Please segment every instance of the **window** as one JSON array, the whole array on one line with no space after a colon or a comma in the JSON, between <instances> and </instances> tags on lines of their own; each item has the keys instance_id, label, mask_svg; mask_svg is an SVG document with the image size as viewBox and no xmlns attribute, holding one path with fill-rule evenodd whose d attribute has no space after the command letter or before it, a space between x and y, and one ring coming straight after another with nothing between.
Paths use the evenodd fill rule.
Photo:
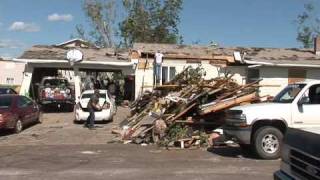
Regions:
<instances>
[{"instance_id":1,"label":"window","mask_svg":"<svg viewBox=\"0 0 320 180\"><path fill-rule=\"evenodd\" d=\"M311 86L304 94L303 97L307 99L307 104L320 104L320 85L315 85Z\"/></svg>"},{"instance_id":2,"label":"window","mask_svg":"<svg viewBox=\"0 0 320 180\"><path fill-rule=\"evenodd\" d=\"M44 85L53 86L64 86L68 85L68 81L65 79L45 79L43 83Z\"/></svg>"},{"instance_id":3,"label":"window","mask_svg":"<svg viewBox=\"0 0 320 180\"><path fill-rule=\"evenodd\" d=\"M168 82L169 81L168 74L168 67L164 66L162 68L162 83Z\"/></svg>"},{"instance_id":4,"label":"window","mask_svg":"<svg viewBox=\"0 0 320 180\"><path fill-rule=\"evenodd\" d=\"M163 84L167 82L168 82L174 78L176 74L176 70L175 67L163 66L162 69L162 84Z\"/></svg>"},{"instance_id":5,"label":"window","mask_svg":"<svg viewBox=\"0 0 320 180\"><path fill-rule=\"evenodd\" d=\"M248 69L247 72L247 83L251 83L260 79L260 73L259 69Z\"/></svg>"},{"instance_id":6,"label":"window","mask_svg":"<svg viewBox=\"0 0 320 180\"><path fill-rule=\"evenodd\" d=\"M292 103L295 98L299 93L305 86L307 84L290 84L285 88L274 98L273 102L280 103Z\"/></svg>"},{"instance_id":7,"label":"window","mask_svg":"<svg viewBox=\"0 0 320 180\"><path fill-rule=\"evenodd\" d=\"M293 69L289 69L288 72L288 84L292 84L296 82L300 82L304 80L306 77L306 70L302 69L292 68Z\"/></svg>"},{"instance_id":8,"label":"window","mask_svg":"<svg viewBox=\"0 0 320 180\"><path fill-rule=\"evenodd\" d=\"M81 96L82 99L87 99L85 98L89 99L94 95L92 94L82 94L82 98ZM106 98L106 94L104 93L99 93L99 98L104 98L105 99Z\"/></svg>"},{"instance_id":9,"label":"window","mask_svg":"<svg viewBox=\"0 0 320 180\"><path fill-rule=\"evenodd\" d=\"M0 95L3 94L17 94L13 89L9 88L0 88Z\"/></svg>"},{"instance_id":10,"label":"window","mask_svg":"<svg viewBox=\"0 0 320 180\"><path fill-rule=\"evenodd\" d=\"M7 77L6 80L6 84L11 84L9 85L14 84L14 78L10 77Z\"/></svg>"},{"instance_id":11,"label":"window","mask_svg":"<svg viewBox=\"0 0 320 180\"><path fill-rule=\"evenodd\" d=\"M18 103L18 107L25 107L29 106L33 104L31 100L25 97L19 97L18 101L17 105Z\"/></svg>"},{"instance_id":12,"label":"window","mask_svg":"<svg viewBox=\"0 0 320 180\"><path fill-rule=\"evenodd\" d=\"M170 70L169 73L170 71L169 78L170 81L175 77L176 71L175 67L170 67Z\"/></svg>"},{"instance_id":13,"label":"window","mask_svg":"<svg viewBox=\"0 0 320 180\"><path fill-rule=\"evenodd\" d=\"M2 96L4 97L0 97L0 109L7 109L11 106L12 102L12 97L8 96Z\"/></svg>"}]
</instances>

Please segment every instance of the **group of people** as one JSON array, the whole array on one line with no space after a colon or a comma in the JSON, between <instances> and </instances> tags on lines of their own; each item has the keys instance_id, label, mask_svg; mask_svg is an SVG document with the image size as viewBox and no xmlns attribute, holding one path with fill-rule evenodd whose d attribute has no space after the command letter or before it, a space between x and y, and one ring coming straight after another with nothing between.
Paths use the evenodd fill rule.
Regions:
<instances>
[{"instance_id":1,"label":"group of people","mask_svg":"<svg viewBox=\"0 0 320 180\"><path fill-rule=\"evenodd\" d=\"M82 90L89 90L100 89L104 89L108 90L108 93L113 96L118 96L118 94L120 91L120 85L118 81L111 80L108 78L104 80L101 80L95 79L92 77L87 77L84 81L83 85L82 86Z\"/></svg>"},{"instance_id":2,"label":"group of people","mask_svg":"<svg viewBox=\"0 0 320 180\"><path fill-rule=\"evenodd\" d=\"M88 103L87 107L90 113L84 126L89 128L90 129L94 129L95 113L95 111L99 111L103 107L100 107L99 102L99 89L107 89L108 93L115 98L120 91L120 88L119 83L113 81L108 78L105 80L100 80L88 77L87 78L84 84L83 89L87 90L90 89L94 89L94 93L91 97ZM161 72L162 68L163 58L164 55L159 51L158 50L155 54L154 65L154 75L156 79L156 83L160 82L161 76Z\"/></svg>"}]
</instances>

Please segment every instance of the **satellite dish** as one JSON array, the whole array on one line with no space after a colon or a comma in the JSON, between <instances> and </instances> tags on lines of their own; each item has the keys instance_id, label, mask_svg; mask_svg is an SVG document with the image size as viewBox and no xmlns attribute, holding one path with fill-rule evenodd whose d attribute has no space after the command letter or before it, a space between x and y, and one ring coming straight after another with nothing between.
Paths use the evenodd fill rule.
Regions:
<instances>
[{"instance_id":1,"label":"satellite dish","mask_svg":"<svg viewBox=\"0 0 320 180\"><path fill-rule=\"evenodd\" d=\"M83 60L83 55L81 51L76 49L74 49L67 52L67 58L72 65L76 62L79 62Z\"/></svg>"}]
</instances>

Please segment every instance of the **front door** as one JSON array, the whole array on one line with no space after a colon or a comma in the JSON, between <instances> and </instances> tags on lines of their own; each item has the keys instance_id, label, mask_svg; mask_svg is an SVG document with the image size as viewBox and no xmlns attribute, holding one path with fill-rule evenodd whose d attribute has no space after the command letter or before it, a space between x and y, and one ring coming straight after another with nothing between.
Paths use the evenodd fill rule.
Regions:
<instances>
[{"instance_id":1,"label":"front door","mask_svg":"<svg viewBox=\"0 0 320 180\"><path fill-rule=\"evenodd\" d=\"M292 118L294 127L316 127L316 126L320 127L320 85L314 85L309 88L309 89L305 91L303 96L301 97L305 99L305 101L302 105L294 104L293 105L293 116Z\"/></svg>"}]
</instances>

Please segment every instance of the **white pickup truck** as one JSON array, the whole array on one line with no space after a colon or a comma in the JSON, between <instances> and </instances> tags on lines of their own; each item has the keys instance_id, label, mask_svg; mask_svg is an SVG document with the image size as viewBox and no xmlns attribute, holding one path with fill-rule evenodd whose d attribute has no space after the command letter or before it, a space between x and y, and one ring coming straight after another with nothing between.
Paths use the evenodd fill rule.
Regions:
<instances>
[{"instance_id":1,"label":"white pickup truck","mask_svg":"<svg viewBox=\"0 0 320 180\"><path fill-rule=\"evenodd\" d=\"M247 105L243 106L239 106L232 108L226 112L226 124L223 128L225 136L238 142L242 148L249 150L254 150L258 156L264 159L279 159L283 136L288 127L297 128L320 127L320 81L310 81L308 82L303 82L289 85L280 92L273 100L273 102Z\"/></svg>"}]
</instances>

